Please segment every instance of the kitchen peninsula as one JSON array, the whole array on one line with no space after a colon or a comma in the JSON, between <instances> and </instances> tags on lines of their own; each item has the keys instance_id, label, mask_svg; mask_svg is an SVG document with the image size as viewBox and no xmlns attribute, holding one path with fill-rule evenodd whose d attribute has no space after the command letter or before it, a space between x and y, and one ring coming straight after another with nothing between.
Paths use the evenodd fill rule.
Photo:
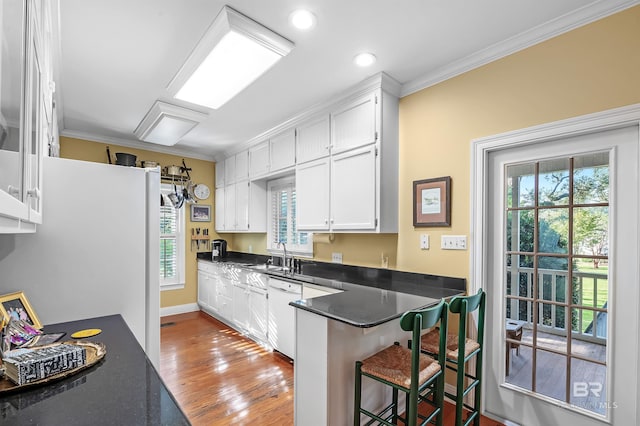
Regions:
<instances>
[{"instance_id":1,"label":"kitchen peninsula","mask_svg":"<svg viewBox=\"0 0 640 426\"><path fill-rule=\"evenodd\" d=\"M442 298L449 298L465 292L465 279L365 268L347 267L353 268L351 281L361 281L360 285L346 282L329 281L324 284L342 290L342 292L290 303L296 310L295 410L295 424L310 425L348 424L353 420L354 369L355 361L365 358L397 341L406 346L409 335L400 329L398 318L406 311L436 304ZM363 381L363 405L370 407L381 407L390 396L379 383ZM361 285L370 280L374 286Z\"/></svg>"}]
</instances>

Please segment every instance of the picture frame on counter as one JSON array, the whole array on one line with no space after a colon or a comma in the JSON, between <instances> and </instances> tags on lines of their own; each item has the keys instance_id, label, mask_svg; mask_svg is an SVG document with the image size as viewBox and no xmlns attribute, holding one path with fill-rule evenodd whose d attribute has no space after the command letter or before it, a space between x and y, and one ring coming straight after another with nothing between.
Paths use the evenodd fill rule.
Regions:
<instances>
[{"instance_id":1,"label":"picture frame on counter","mask_svg":"<svg viewBox=\"0 0 640 426\"><path fill-rule=\"evenodd\" d=\"M442 177L413 181L413 227L438 227L451 226L451 176Z\"/></svg>"},{"instance_id":2,"label":"picture frame on counter","mask_svg":"<svg viewBox=\"0 0 640 426\"><path fill-rule=\"evenodd\" d=\"M211 205L195 204L191 204L191 222L211 222Z\"/></svg>"},{"instance_id":3,"label":"picture frame on counter","mask_svg":"<svg viewBox=\"0 0 640 426\"><path fill-rule=\"evenodd\" d=\"M42 325L24 293L20 291L0 296L0 313L7 322L12 318L18 320L22 320L38 329L42 329Z\"/></svg>"}]
</instances>

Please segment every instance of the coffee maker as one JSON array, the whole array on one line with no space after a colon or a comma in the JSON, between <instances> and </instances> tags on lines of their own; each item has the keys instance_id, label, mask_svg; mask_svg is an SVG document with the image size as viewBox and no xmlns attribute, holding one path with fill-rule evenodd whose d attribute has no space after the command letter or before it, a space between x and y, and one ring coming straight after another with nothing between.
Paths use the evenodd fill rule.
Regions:
<instances>
[{"instance_id":1,"label":"coffee maker","mask_svg":"<svg viewBox=\"0 0 640 426\"><path fill-rule=\"evenodd\" d=\"M216 239L212 241L212 260L221 260L227 256L227 241L223 239Z\"/></svg>"}]
</instances>

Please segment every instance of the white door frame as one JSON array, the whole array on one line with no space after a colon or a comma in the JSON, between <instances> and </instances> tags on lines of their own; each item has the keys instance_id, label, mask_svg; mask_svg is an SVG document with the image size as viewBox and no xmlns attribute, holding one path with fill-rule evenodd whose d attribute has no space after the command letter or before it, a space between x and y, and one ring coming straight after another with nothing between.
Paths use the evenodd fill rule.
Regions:
<instances>
[{"instance_id":1,"label":"white door frame","mask_svg":"<svg viewBox=\"0 0 640 426\"><path fill-rule=\"evenodd\" d=\"M489 154L495 151L564 138L630 126L640 126L640 103L628 106L609 110L504 133L472 140L471 167L471 184L470 273L469 294L475 294L479 288L486 288L488 268L486 253L488 242L487 230L489 206L487 202L489 169L488 164ZM640 404L635 404L635 418L640 420ZM636 379L637 389L630 394L640 395L640 379ZM640 357L638 357L635 369L636 373L640 372ZM482 407L485 407L484 398L487 391L483 382L483 398ZM639 324L639 309L635 313L636 324ZM636 265L636 277L640 276L640 266ZM484 368L488 368L491 364L485 359ZM640 193L635 195L640 199Z\"/></svg>"}]
</instances>

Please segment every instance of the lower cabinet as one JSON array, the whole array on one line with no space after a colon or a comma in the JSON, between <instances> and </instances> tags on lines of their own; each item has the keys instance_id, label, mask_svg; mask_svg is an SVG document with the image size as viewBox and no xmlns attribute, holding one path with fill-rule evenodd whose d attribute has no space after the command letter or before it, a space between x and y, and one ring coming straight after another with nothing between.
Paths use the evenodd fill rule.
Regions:
<instances>
[{"instance_id":1,"label":"lower cabinet","mask_svg":"<svg viewBox=\"0 0 640 426\"><path fill-rule=\"evenodd\" d=\"M246 333L260 343L266 343L268 338L267 328L268 318L268 297L266 289L258 288L247 284L252 281L266 282L266 275L259 278L256 273L248 273L232 266L217 265L210 262L198 261L198 305L205 311L240 331Z\"/></svg>"}]
</instances>

